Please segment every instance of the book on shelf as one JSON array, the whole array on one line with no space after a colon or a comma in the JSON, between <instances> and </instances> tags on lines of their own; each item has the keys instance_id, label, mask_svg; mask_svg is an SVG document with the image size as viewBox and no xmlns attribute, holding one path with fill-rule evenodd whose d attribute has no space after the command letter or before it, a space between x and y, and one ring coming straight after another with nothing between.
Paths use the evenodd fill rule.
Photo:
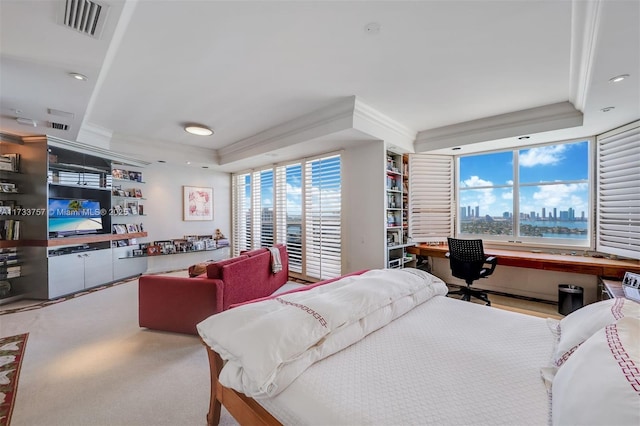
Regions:
<instances>
[{"instance_id":1,"label":"book on shelf","mask_svg":"<svg viewBox=\"0 0 640 426\"><path fill-rule=\"evenodd\" d=\"M15 171L13 172L19 171L20 167L20 154L14 153L4 154L0 155L0 170L9 171Z\"/></svg>"},{"instance_id":2,"label":"book on shelf","mask_svg":"<svg viewBox=\"0 0 640 426\"><path fill-rule=\"evenodd\" d=\"M0 240L18 240L20 237L20 220L9 219L7 220L0 220Z\"/></svg>"}]
</instances>

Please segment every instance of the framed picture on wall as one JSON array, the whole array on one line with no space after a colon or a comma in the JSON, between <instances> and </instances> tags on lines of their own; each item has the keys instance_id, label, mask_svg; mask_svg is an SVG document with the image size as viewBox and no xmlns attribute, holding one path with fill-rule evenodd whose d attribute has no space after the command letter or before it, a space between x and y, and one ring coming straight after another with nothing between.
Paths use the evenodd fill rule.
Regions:
<instances>
[{"instance_id":1,"label":"framed picture on wall","mask_svg":"<svg viewBox=\"0 0 640 426\"><path fill-rule=\"evenodd\" d=\"M196 221L213 220L213 188L203 187L183 186L183 206L184 210L183 217L183 221Z\"/></svg>"}]
</instances>

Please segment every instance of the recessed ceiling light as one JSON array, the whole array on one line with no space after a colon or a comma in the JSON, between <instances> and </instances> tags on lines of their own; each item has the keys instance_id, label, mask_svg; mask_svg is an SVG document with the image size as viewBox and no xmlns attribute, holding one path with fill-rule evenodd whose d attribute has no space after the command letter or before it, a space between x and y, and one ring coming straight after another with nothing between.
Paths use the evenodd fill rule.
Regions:
<instances>
[{"instance_id":1,"label":"recessed ceiling light","mask_svg":"<svg viewBox=\"0 0 640 426\"><path fill-rule=\"evenodd\" d=\"M192 163L190 161L186 161L186 164L189 165Z\"/></svg>"},{"instance_id":2,"label":"recessed ceiling light","mask_svg":"<svg viewBox=\"0 0 640 426\"><path fill-rule=\"evenodd\" d=\"M622 81L628 77L629 77L629 74L623 74L610 78L608 82L615 83Z\"/></svg>"},{"instance_id":3,"label":"recessed ceiling light","mask_svg":"<svg viewBox=\"0 0 640 426\"><path fill-rule=\"evenodd\" d=\"M166 161L164 160L158 160L159 163L166 163Z\"/></svg>"},{"instance_id":4,"label":"recessed ceiling light","mask_svg":"<svg viewBox=\"0 0 640 426\"><path fill-rule=\"evenodd\" d=\"M197 124L190 124L186 126L185 125L184 130L187 132L195 135L204 136L208 136L213 134L213 131L209 128L205 126Z\"/></svg>"},{"instance_id":5,"label":"recessed ceiling light","mask_svg":"<svg viewBox=\"0 0 640 426\"><path fill-rule=\"evenodd\" d=\"M608 112L616 108L612 106L609 107L606 107L601 109L602 112Z\"/></svg>"},{"instance_id":6,"label":"recessed ceiling light","mask_svg":"<svg viewBox=\"0 0 640 426\"><path fill-rule=\"evenodd\" d=\"M87 76L84 75L79 73L71 72L68 75L77 80L83 81L87 81L88 80Z\"/></svg>"},{"instance_id":7,"label":"recessed ceiling light","mask_svg":"<svg viewBox=\"0 0 640 426\"><path fill-rule=\"evenodd\" d=\"M372 22L365 25L365 33L370 34L379 34L381 28L381 24L377 22Z\"/></svg>"}]
</instances>

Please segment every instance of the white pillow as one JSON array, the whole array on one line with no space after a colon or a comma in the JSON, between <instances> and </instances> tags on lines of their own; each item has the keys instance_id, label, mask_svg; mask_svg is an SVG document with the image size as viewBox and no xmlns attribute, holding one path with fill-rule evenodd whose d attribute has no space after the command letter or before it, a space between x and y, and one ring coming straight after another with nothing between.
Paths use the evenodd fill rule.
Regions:
<instances>
[{"instance_id":1,"label":"white pillow","mask_svg":"<svg viewBox=\"0 0 640 426\"><path fill-rule=\"evenodd\" d=\"M640 304L631 300L623 298L614 298L587 305L573 312L558 322L553 320L548 321L550 328L557 337L557 344L553 353L552 364L557 367L562 366L573 352L586 340L599 330L608 325L624 317L640 318Z\"/></svg>"},{"instance_id":2,"label":"white pillow","mask_svg":"<svg viewBox=\"0 0 640 426\"><path fill-rule=\"evenodd\" d=\"M640 318L625 317L617 322L606 326L584 342L558 370L553 380L552 395L552 425L640 425Z\"/></svg>"}]
</instances>

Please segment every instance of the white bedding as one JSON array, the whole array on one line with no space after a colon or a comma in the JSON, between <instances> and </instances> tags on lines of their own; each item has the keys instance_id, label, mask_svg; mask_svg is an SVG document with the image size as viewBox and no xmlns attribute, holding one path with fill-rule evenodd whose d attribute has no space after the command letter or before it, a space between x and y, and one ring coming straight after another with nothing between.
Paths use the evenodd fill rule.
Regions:
<instances>
[{"instance_id":1,"label":"white bedding","mask_svg":"<svg viewBox=\"0 0 640 426\"><path fill-rule=\"evenodd\" d=\"M272 397L278 394L313 363L347 347L438 294L446 294L446 286L440 279L417 269L372 270L360 275L346 277L338 281L306 291L294 293L256 303L244 305L210 317L196 326L203 340L219 354L225 362L219 377L221 383L254 398Z\"/></svg>"},{"instance_id":2,"label":"white bedding","mask_svg":"<svg viewBox=\"0 0 640 426\"><path fill-rule=\"evenodd\" d=\"M286 389L274 398L262 399L258 402L285 425L296 425L410 425L499 425L546 425L548 421L548 396L540 375L540 367L548 365L552 354L553 338L544 319L514 313L444 297L436 296L357 343L311 366Z\"/></svg>"}]
</instances>

